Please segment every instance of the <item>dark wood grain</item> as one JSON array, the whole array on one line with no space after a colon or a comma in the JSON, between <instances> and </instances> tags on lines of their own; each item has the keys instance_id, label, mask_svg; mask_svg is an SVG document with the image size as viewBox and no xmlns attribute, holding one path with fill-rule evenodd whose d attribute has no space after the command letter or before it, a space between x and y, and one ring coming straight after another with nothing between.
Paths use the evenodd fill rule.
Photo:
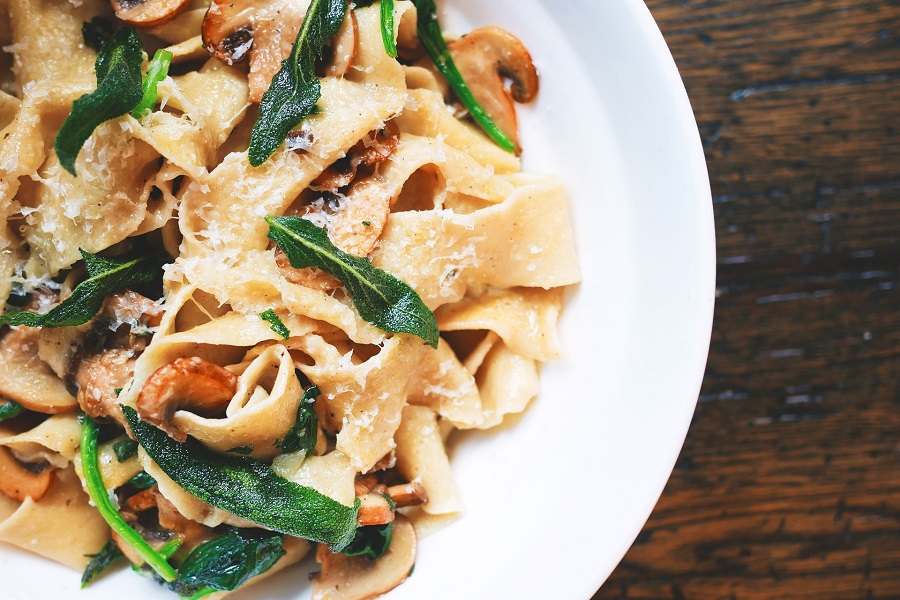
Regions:
<instances>
[{"instance_id":1,"label":"dark wood grain","mask_svg":"<svg viewBox=\"0 0 900 600\"><path fill-rule=\"evenodd\" d=\"M895 0L647 0L679 66L694 107L709 164L718 237L718 295L710 359L695 417L674 473L648 524L595 599L900 599L900 69L900 3Z\"/></svg>"}]
</instances>

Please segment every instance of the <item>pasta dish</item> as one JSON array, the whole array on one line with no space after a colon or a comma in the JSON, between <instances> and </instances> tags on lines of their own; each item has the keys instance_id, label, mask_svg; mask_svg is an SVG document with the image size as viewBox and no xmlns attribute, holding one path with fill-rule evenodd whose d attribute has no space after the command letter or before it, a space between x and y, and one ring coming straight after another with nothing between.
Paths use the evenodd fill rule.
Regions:
<instances>
[{"instance_id":1,"label":"pasta dish","mask_svg":"<svg viewBox=\"0 0 900 600\"><path fill-rule=\"evenodd\" d=\"M420 537L462 515L465 503L455 485L446 443L456 430L491 428L524 409L539 391L539 365L560 355L556 326L566 287L580 280L566 196L558 177L522 172L515 105L533 100L539 77L527 49L512 33L490 26L454 38L441 30L433 0L356 2L341 0L0 0L0 195L5 226L0 233L0 541L81 571L83 586L125 564L185 599L228 593L311 556L319 563L312 587L313 598L350 600L379 596L410 577Z\"/></svg>"}]
</instances>

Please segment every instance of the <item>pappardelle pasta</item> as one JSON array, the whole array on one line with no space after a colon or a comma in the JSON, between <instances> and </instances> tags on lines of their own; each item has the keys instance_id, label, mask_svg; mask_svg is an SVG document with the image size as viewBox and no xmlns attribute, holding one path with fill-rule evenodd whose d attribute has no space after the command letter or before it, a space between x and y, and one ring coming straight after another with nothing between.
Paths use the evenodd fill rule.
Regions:
<instances>
[{"instance_id":1,"label":"pappardelle pasta","mask_svg":"<svg viewBox=\"0 0 900 600\"><path fill-rule=\"evenodd\" d=\"M84 585L121 562L186 598L225 594L313 555L320 565L311 590L314 598L354 600L385 594L410 576L420 536L457 518L464 510L445 445L455 430L492 428L521 410L539 393L538 365L561 354L556 329L566 287L580 280L566 196L559 178L521 172L515 102L531 102L538 90L537 73L527 50L512 34L491 26L445 39L433 1L248 0L0 0L0 216L0 326L0 540L81 570Z\"/></svg>"}]
</instances>

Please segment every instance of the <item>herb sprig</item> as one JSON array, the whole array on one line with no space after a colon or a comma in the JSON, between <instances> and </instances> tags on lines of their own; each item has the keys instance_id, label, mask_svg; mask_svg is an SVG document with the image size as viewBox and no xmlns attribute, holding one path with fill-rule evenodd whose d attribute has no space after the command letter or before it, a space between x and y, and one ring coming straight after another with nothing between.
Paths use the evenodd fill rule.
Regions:
<instances>
[{"instance_id":1,"label":"herb sprig","mask_svg":"<svg viewBox=\"0 0 900 600\"><path fill-rule=\"evenodd\" d=\"M439 333L434 315L410 286L386 272L373 266L367 259L346 253L334 246L323 229L300 217L281 217L267 216L266 220L269 225L268 237L278 245L295 268L316 267L336 277L347 289L355 307L362 318L388 332L409 333L420 337L433 347L437 348Z\"/></svg>"},{"instance_id":2,"label":"herb sprig","mask_svg":"<svg viewBox=\"0 0 900 600\"><path fill-rule=\"evenodd\" d=\"M464 105L476 122L495 143L508 152L518 154L518 147L515 141L510 138L500 129L474 97L456 66L445 41L437 16L437 9L434 0L412 0L417 10L417 29L419 38L439 72L445 77L456 95Z\"/></svg>"},{"instance_id":3,"label":"herb sprig","mask_svg":"<svg viewBox=\"0 0 900 600\"><path fill-rule=\"evenodd\" d=\"M283 61L280 69L273 78L270 86L261 99L259 116L252 130L248 155L250 164L255 167L264 163L285 140L289 132L312 113L321 95L321 84L315 73L315 64L329 40L338 32L346 16L347 6L346 0L312 0L308 8L289 57Z\"/></svg>"},{"instance_id":4,"label":"herb sprig","mask_svg":"<svg viewBox=\"0 0 900 600\"><path fill-rule=\"evenodd\" d=\"M100 311L106 297L113 292L152 283L160 275L156 257L146 256L129 259L109 259L98 256L80 249L89 277L76 286L71 295L65 300L46 313L19 311L0 315L0 325L26 325L32 327L53 327L74 326L86 323Z\"/></svg>"}]
</instances>

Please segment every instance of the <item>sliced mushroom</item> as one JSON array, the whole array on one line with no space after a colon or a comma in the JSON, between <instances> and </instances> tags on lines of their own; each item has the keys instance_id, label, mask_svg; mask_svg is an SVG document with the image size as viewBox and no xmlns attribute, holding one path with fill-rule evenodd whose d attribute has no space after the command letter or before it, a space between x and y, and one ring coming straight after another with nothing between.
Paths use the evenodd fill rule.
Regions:
<instances>
[{"instance_id":1,"label":"sliced mushroom","mask_svg":"<svg viewBox=\"0 0 900 600\"><path fill-rule=\"evenodd\" d=\"M250 57L249 85L251 102L259 102L279 69L282 61L289 56L305 15L301 4L287 0L268 0L264 2L255 2L251 0L213 0L203 22L202 37L204 45L212 55L230 65ZM324 75L343 76L353 64L358 46L358 29L354 11L348 11L348 16L331 45L330 60L323 67Z\"/></svg>"},{"instance_id":2,"label":"sliced mushroom","mask_svg":"<svg viewBox=\"0 0 900 600\"><path fill-rule=\"evenodd\" d=\"M364 257L369 255L375 247L387 223L393 196L375 177L354 184L344 202L344 208L329 223L327 229L331 240L339 249L356 256Z\"/></svg>"},{"instance_id":3,"label":"sliced mushroom","mask_svg":"<svg viewBox=\"0 0 900 600\"><path fill-rule=\"evenodd\" d=\"M190 0L111 0L111 4L117 18L139 28L149 28L164 24L182 12L188 5Z\"/></svg>"},{"instance_id":4,"label":"sliced mushroom","mask_svg":"<svg viewBox=\"0 0 900 600\"><path fill-rule=\"evenodd\" d=\"M77 396L78 403L85 413L96 419L111 419L124 426L126 422L118 401L118 392L134 375L135 353L129 349L114 348L104 352L86 357L81 360L75 375L75 380L79 388Z\"/></svg>"},{"instance_id":5,"label":"sliced mushroom","mask_svg":"<svg viewBox=\"0 0 900 600\"><path fill-rule=\"evenodd\" d=\"M417 536L413 526L403 515L398 515L394 522L391 543L387 552L380 558L374 560L361 557L353 557L332 553L321 543L318 548L316 558L321 565L321 572L315 576L312 596L313 600L365 600L374 598L391 590L407 579L415 563L417 550Z\"/></svg>"},{"instance_id":6,"label":"sliced mushroom","mask_svg":"<svg viewBox=\"0 0 900 600\"><path fill-rule=\"evenodd\" d=\"M397 508L420 505L426 503L428 500L427 494L423 486L417 482L408 482L410 483L396 485L388 487L387 492L394 502Z\"/></svg>"},{"instance_id":7,"label":"sliced mushroom","mask_svg":"<svg viewBox=\"0 0 900 600\"><path fill-rule=\"evenodd\" d=\"M237 376L220 366L197 357L180 358L157 369L147 380L142 389L136 402L136 408L142 419L159 427L165 431L174 439L182 442L186 440L186 434L169 422L177 409L189 409L203 416L212 416L222 412L232 398L237 388Z\"/></svg>"},{"instance_id":8,"label":"sliced mushroom","mask_svg":"<svg viewBox=\"0 0 900 600\"><path fill-rule=\"evenodd\" d=\"M75 410L79 407L76 399L68 390L65 384L39 356L39 343L40 329L22 326L11 329L0 341L0 369L3 375L0 379L0 396L15 401L28 410L49 414L53 414Z\"/></svg>"},{"instance_id":9,"label":"sliced mushroom","mask_svg":"<svg viewBox=\"0 0 900 600\"><path fill-rule=\"evenodd\" d=\"M359 526L382 525L393 521L395 517L393 508L384 494L373 492L369 492L359 498L361 502L357 521Z\"/></svg>"},{"instance_id":10,"label":"sliced mushroom","mask_svg":"<svg viewBox=\"0 0 900 600\"><path fill-rule=\"evenodd\" d=\"M360 168L372 166L384 162L390 158L399 144L400 134L399 128L394 121L389 121L381 128L370 132L347 151L346 155L331 165L310 184L312 190L334 192L351 184Z\"/></svg>"},{"instance_id":11,"label":"sliced mushroom","mask_svg":"<svg viewBox=\"0 0 900 600\"><path fill-rule=\"evenodd\" d=\"M8 448L0 446L0 493L18 502L23 502L27 497L31 497L34 501L39 501L45 494L53 480L53 469L47 465L34 469L27 467L16 459Z\"/></svg>"},{"instance_id":12,"label":"sliced mushroom","mask_svg":"<svg viewBox=\"0 0 900 600\"><path fill-rule=\"evenodd\" d=\"M497 27L485 27L473 31L459 39L448 44L452 57L459 71L475 98L502 131L518 144L517 122L514 101L522 103L530 102L536 97L539 86L538 75L530 54L520 40L508 32ZM507 89L507 81L512 83Z\"/></svg>"}]
</instances>

